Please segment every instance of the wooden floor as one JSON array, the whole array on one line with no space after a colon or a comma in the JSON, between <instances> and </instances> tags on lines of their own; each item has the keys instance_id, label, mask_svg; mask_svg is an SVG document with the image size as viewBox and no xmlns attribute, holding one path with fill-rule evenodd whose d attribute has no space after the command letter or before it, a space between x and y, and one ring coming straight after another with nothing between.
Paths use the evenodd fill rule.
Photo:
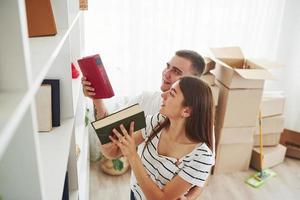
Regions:
<instances>
[{"instance_id":1,"label":"wooden floor","mask_svg":"<svg viewBox=\"0 0 300 200\"><path fill-rule=\"evenodd\" d=\"M244 180L255 173L254 169L246 172L241 172L225 175L212 175L208 185L204 189L198 200L251 200L253 199L258 200L293 200L300 199L300 160L286 158L283 163L271 169L277 173L277 176L268 180L261 188L257 189L252 188L244 183ZM90 200L112 200L116 199L121 200L129 200L129 186L130 172L127 173L121 176L115 177L103 174L99 167L99 163L91 163L90 180Z\"/></svg>"}]
</instances>

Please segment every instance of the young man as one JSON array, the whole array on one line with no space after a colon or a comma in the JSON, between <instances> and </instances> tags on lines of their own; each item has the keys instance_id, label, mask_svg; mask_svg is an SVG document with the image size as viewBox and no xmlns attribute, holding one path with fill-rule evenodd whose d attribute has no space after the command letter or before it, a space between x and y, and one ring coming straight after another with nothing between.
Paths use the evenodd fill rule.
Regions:
<instances>
[{"instance_id":1,"label":"young man","mask_svg":"<svg viewBox=\"0 0 300 200\"><path fill-rule=\"evenodd\" d=\"M162 80L160 88L162 92L144 92L137 96L130 98L129 101L125 102L123 106L128 106L133 104L138 103L144 111L146 115L152 115L158 113L161 102L161 93L169 90L174 82L175 82L181 77L187 75L192 75L201 76L202 73L205 67L205 62L201 55L194 51L188 50L178 50L175 54L170 61L166 64L166 68L162 72ZM92 98L95 94L94 89L90 82L84 77L82 79L83 91L85 95L89 97L93 99L93 101L95 110L95 116L97 120L104 117L108 114L107 109L102 99L94 99Z\"/></svg>"}]
</instances>

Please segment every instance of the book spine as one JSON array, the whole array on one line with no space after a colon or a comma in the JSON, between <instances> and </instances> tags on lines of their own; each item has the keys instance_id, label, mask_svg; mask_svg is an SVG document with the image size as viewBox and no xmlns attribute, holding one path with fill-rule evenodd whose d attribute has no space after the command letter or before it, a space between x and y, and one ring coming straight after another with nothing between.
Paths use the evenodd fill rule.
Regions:
<instances>
[{"instance_id":1,"label":"book spine","mask_svg":"<svg viewBox=\"0 0 300 200\"><path fill-rule=\"evenodd\" d=\"M59 79L46 79L41 83L43 84L47 84L51 85L51 96L52 104L51 102L52 108L52 125L53 127L57 127L60 126L60 90Z\"/></svg>"},{"instance_id":2,"label":"book spine","mask_svg":"<svg viewBox=\"0 0 300 200\"><path fill-rule=\"evenodd\" d=\"M97 72L99 76L97 77L101 77L101 82L103 85L101 87L101 91L94 97L97 98L109 98L115 95L114 94L114 93L108 77L106 71L104 67L101 59L99 55L95 55L94 58L94 63L97 67Z\"/></svg>"}]
</instances>

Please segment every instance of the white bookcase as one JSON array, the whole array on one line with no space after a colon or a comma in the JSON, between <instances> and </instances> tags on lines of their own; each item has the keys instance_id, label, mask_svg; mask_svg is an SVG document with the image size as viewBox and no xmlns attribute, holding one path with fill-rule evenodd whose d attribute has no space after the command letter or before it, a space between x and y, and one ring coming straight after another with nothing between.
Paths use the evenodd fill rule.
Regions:
<instances>
[{"instance_id":1,"label":"white bookcase","mask_svg":"<svg viewBox=\"0 0 300 200\"><path fill-rule=\"evenodd\" d=\"M39 199L60 200L62 196L66 171L68 170L70 199L89 199L89 154L87 129L84 124L85 102L81 90L80 78L72 79L70 65L83 55L83 14L79 9L79 0L51 0L58 33L57 36L28 38L26 13L24 0L3 0L0 4L0 125L0 199ZM60 100L61 126L53 128L50 132L38 133L37 128L35 101L35 96L41 83L46 78L60 79ZM80 156L76 160L76 143L80 148Z\"/></svg>"}]
</instances>

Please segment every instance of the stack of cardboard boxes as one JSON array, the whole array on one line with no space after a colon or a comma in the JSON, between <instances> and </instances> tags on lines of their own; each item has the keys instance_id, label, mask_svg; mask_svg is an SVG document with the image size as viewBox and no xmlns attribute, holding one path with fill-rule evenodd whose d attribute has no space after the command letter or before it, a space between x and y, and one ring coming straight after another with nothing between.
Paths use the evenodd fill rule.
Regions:
<instances>
[{"instance_id":1,"label":"stack of cardboard boxes","mask_svg":"<svg viewBox=\"0 0 300 200\"><path fill-rule=\"evenodd\" d=\"M253 137L256 125L263 92L264 81L268 79L273 79L273 76L265 68L265 66L256 60L245 59L241 50L239 47L228 47L224 48L215 48L211 49L213 55L213 59L216 63L214 73L216 77L216 83L219 88L219 100L216 112L216 120L215 129L217 149L216 150L216 162L214 170L214 174L225 173L247 170L249 167L253 145Z\"/></svg>"},{"instance_id":2,"label":"stack of cardboard boxes","mask_svg":"<svg viewBox=\"0 0 300 200\"><path fill-rule=\"evenodd\" d=\"M254 169L260 170L272 167L283 162L285 155L286 151L286 147L280 144L279 143L281 134L284 128L284 119L283 115L285 98L281 95L272 95L264 95L261 105L262 127L262 134L263 156L263 164L261 164L260 157L261 152L259 147L260 145L260 129L258 123L254 134L254 147L252 152L251 165Z\"/></svg>"}]
</instances>

